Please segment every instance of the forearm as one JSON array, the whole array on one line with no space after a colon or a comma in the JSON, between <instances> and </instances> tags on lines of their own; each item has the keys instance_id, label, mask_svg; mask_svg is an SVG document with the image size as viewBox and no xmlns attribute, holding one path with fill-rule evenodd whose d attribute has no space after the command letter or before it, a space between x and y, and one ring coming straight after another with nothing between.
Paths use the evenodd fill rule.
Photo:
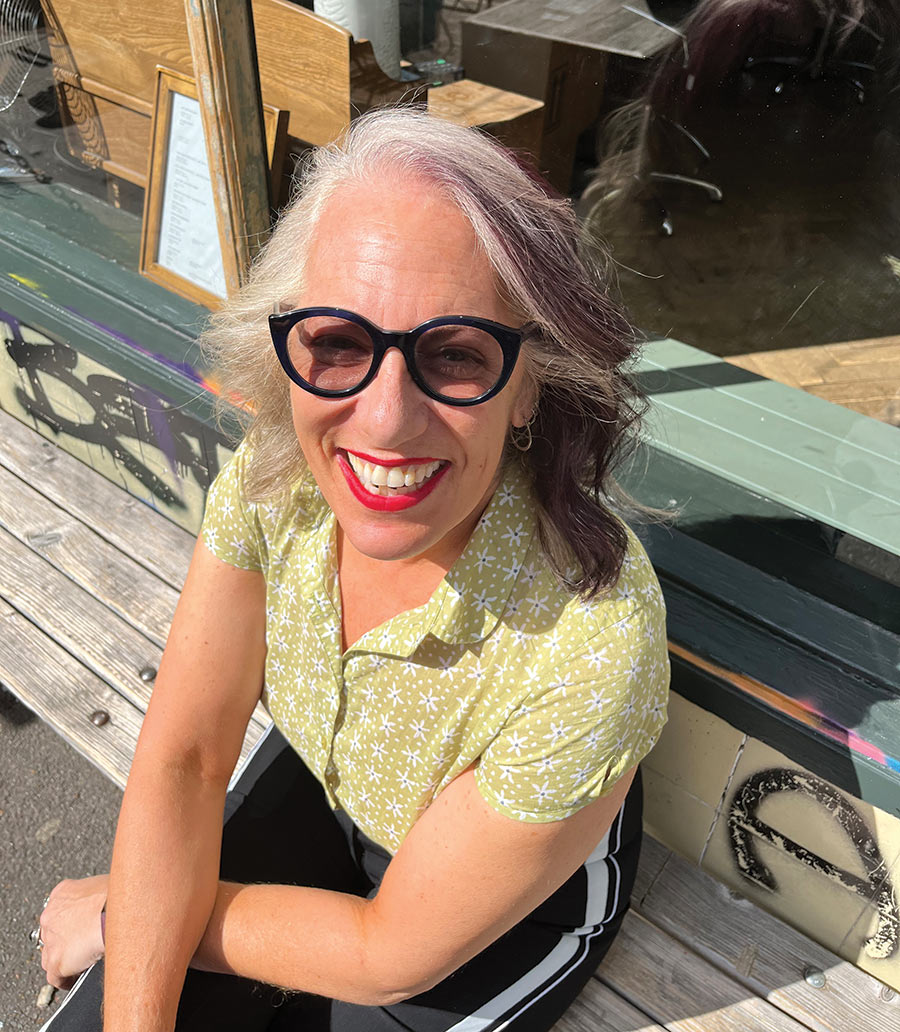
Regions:
<instances>
[{"instance_id":1,"label":"forearm","mask_svg":"<svg viewBox=\"0 0 900 1032\"><path fill-rule=\"evenodd\" d=\"M215 906L191 965L204 970L230 973L276 985L368 1005L383 1005L409 996L416 988L396 980L390 959L398 943L380 933L373 902L350 894L298 886L266 885L241 885L220 881Z\"/></svg>"},{"instance_id":2,"label":"forearm","mask_svg":"<svg viewBox=\"0 0 900 1032\"><path fill-rule=\"evenodd\" d=\"M131 775L119 819L111 867L106 926L104 1032L169 1032L173 1027L187 966L208 920L216 898L225 785L205 780L187 770L137 763Z\"/></svg>"}]
</instances>

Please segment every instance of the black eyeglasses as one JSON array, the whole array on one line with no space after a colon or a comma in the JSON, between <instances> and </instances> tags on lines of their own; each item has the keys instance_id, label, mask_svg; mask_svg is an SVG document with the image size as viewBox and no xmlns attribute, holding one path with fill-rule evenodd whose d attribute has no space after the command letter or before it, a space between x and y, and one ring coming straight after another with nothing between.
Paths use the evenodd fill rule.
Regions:
<instances>
[{"instance_id":1,"label":"black eyeglasses","mask_svg":"<svg viewBox=\"0 0 900 1032\"><path fill-rule=\"evenodd\" d=\"M528 328L515 329L489 320L470 316L439 316L405 332L385 331L358 314L340 308L310 307L269 315L271 336L282 367L294 383L321 398L345 398L361 391L375 378L386 351L393 346L402 351L411 378L426 395L447 405L464 406L479 404L496 395L508 382Z\"/></svg>"}]
</instances>

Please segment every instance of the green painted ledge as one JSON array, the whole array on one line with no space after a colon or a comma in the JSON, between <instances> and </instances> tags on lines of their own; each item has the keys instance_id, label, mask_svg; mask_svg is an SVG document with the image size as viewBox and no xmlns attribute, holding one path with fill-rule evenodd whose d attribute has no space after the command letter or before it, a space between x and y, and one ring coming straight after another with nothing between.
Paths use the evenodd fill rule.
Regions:
<instances>
[{"instance_id":1,"label":"green painted ledge","mask_svg":"<svg viewBox=\"0 0 900 1032\"><path fill-rule=\"evenodd\" d=\"M763 378L678 341L665 339L648 342L636 371L638 380L653 400L648 439L655 448L706 469L720 477L896 555L900 555L900 430L798 390Z\"/></svg>"}]
</instances>

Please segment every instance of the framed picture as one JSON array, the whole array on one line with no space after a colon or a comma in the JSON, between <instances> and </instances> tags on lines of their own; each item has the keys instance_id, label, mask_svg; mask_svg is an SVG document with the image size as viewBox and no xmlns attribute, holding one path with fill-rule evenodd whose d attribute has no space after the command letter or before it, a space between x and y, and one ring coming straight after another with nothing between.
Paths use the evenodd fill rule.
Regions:
<instances>
[{"instance_id":1,"label":"framed picture","mask_svg":"<svg viewBox=\"0 0 900 1032\"><path fill-rule=\"evenodd\" d=\"M223 246L222 220L227 217L216 203L210 172L210 154L203 127L196 85L192 77L158 66L141 240L140 273L189 299L215 309L227 295L227 284L238 282L238 260L233 248ZM264 119L270 179L274 184L280 183L289 112L264 105Z\"/></svg>"}]
</instances>

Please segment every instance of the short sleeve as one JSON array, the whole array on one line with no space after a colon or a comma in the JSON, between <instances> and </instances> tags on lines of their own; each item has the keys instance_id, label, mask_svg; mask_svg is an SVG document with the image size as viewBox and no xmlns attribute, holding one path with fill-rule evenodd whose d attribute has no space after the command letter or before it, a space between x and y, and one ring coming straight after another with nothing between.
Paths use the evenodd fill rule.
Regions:
<instances>
[{"instance_id":1,"label":"short sleeve","mask_svg":"<svg viewBox=\"0 0 900 1032\"><path fill-rule=\"evenodd\" d=\"M665 629L665 609L659 596L590 638L576 653L532 691L523 704L518 707L484 753L474 775L481 794L498 811L517 820L540 823L565 819L596 799L610 792L620 777L649 753L667 720L669 668Z\"/></svg>"},{"instance_id":2,"label":"short sleeve","mask_svg":"<svg viewBox=\"0 0 900 1032\"><path fill-rule=\"evenodd\" d=\"M246 500L244 492L244 481L248 450L246 442L242 442L232 457L221 470L209 488L201 531L204 543L215 556L230 565L247 570L263 570L266 565L266 546L259 519L257 505Z\"/></svg>"}]
</instances>

